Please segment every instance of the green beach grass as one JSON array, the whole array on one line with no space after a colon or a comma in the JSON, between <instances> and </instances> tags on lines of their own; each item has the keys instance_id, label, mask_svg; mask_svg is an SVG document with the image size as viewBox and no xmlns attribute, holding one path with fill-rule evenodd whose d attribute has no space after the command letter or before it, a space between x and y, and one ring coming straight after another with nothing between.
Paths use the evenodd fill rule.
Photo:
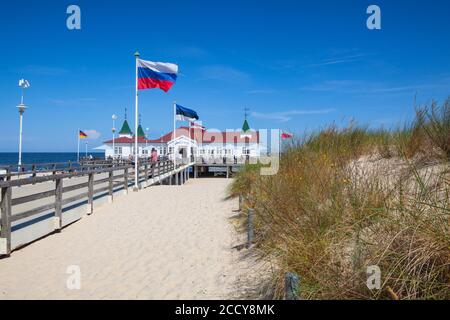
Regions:
<instances>
[{"instance_id":1,"label":"green beach grass","mask_svg":"<svg viewBox=\"0 0 450 320\"><path fill-rule=\"evenodd\" d=\"M256 252L276 260L271 288L273 298L283 298L284 273L293 271L301 277L299 296L303 299L450 299L450 117L450 99L439 105L434 102L429 106L417 108L414 121L395 130L373 130L353 125L341 130L334 126L311 134L296 142L283 153L279 173L273 176L260 176L259 165L247 165L236 177L229 191L231 197L244 195L244 205L255 209ZM381 289L368 289L366 267L374 265L381 269Z\"/></svg>"}]
</instances>

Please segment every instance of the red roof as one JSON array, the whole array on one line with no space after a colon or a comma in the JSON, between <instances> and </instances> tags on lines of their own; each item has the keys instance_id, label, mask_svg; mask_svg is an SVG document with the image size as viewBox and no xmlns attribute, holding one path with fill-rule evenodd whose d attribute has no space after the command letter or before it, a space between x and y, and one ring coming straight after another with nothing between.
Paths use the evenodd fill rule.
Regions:
<instances>
[{"instance_id":1,"label":"red roof","mask_svg":"<svg viewBox=\"0 0 450 320\"><path fill-rule=\"evenodd\" d=\"M209 143L227 143L231 144L244 143L259 143L259 131L252 131L248 134L252 136L252 137L241 138L241 131L222 132L206 131L199 128L189 128L184 126L176 129L176 137L184 136L189 137L202 144ZM166 143L172 140L173 136L173 130L158 139L153 140L140 137L138 139L138 143ZM126 137L119 137L114 140L115 143L135 143L135 137L130 138ZM112 144L113 140L109 140L103 143Z\"/></svg>"},{"instance_id":2,"label":"red roof","mask_svg":"<svg viewBox=\"0 0 450 320\"><path fill-rule=\"evenodd\" d=\"M117 137L119 138L115 138L114 141L116 143L134 143L135 141L135 137L130 138L128 137ZM150 141L152 140L148 140L143 137L138 137L138 142L141 143L145 143L146 141ZM103 142L105 143L113 143L113 139Z\"/></svg>"}]
</instances>

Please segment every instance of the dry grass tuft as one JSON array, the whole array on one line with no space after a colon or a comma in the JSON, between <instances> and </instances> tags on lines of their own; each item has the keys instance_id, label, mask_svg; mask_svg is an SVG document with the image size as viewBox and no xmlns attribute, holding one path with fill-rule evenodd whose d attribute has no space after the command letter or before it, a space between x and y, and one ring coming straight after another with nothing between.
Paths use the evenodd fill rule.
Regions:
<instances>
[{"instance_id":1,"label":"dry grass tuft","mask_svg":"<svg viewBox=\"0 0 450 320\"><path fill-rule=\"evenodd\" d=\"M449 231L450 207L450 166L448 161L450 148L450 108L448 100L440 109L434 103L431 109L425 108L418 110L415 122L401 130L391 131L380 130L374 131L354 126L341 130L333 126L310 136L283 154L279 173L274 176L259 176L259 166L247 166L239 173L230 190L231 197L242 193L246 199L246 205L255 208L256 238L259 251L268 256L277 258L277 273L274 279L274 295L281 299L283 295L283 276L285 272L295 272L301 277L300 296L305 299L450 299L450 235ZM382 286L380 290L368 290L366 270L371 265L379 266L382 273Z\"/></svg>"}]
</instances>

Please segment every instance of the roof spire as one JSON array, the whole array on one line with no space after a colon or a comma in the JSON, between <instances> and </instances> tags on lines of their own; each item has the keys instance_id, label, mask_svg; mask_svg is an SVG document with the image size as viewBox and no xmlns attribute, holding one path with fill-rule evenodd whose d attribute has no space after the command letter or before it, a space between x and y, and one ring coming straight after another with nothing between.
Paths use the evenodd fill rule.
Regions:
<instances>
[{"instance_id":1,"label":"roof spire","mask_svg":"<svg viewBox=\"0 0 450 320\"><path fill-rule=\"evenodd\" d=\"M127 109L125 106L125 113L124 122L121 129L119 133L119 136L131 136L133 134L131 130L127 121Z\"/></svg>"},{"instance_id":2,"label":"roof spire","mask_svg":"<svg viewBox=\"0 0 450 320\"><path fill-rule=\"evenodd\" d=\"M247 132L251 129L250 128L247 120L248 116L248 112L250 109L246 107L244 109L244 119L245 117L244 122L242 128L242 132L246 133Z\"/></svg>"}]
</instances>

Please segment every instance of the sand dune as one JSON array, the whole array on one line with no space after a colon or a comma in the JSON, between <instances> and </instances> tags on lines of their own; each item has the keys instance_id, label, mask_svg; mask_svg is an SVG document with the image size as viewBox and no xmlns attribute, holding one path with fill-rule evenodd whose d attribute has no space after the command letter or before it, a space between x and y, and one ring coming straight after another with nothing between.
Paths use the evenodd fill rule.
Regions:
<instances>
[{"instance_id":1,"label":"sand dune","mask_svg":"<svg viewBox=\"0 0 450 320\"><path fill-rule=\"evenodd\" d=\"M234 297L236 290L235 283L242 273L242 264L238 267L238 253L230 249L238 242L236 232L228 220L237 205L236 200L224 201L225 190L230 181L226 179L191 179L183 186L157 186L116 198L113 204L106 204L97 209L94 214L66 228L59 234L52 235L15 252L8 258L0 260L0 299L213 299L224 299ZM73 275L68 268L73 265L80 268L81 289L68 289L67 281Z\"/></svg>"}]
</instances>

